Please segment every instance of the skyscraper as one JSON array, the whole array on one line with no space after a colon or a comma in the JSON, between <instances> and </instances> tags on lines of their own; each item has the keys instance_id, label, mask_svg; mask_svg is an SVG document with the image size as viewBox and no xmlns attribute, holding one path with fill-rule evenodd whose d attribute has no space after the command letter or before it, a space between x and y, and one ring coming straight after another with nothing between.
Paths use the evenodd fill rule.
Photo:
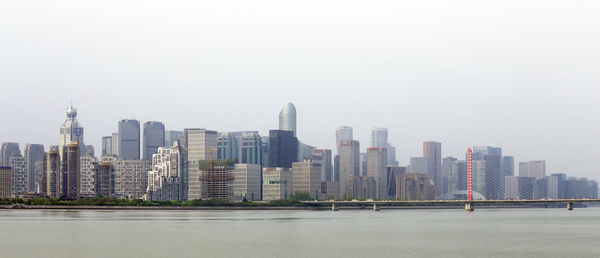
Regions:
<instances>
[{"instance_id":1,"label":"skyscraper","mask_svg":"<svg viewBox=\"0 0 600 258\"><path fill-rule=\"evenodd\" d=\"M125 160L135 160L140 159L140 126L139 121L132 119L124 119L119 121L118 126L118 138L119 154L119 158Z\"/></svg>"},{"instance_id":2,"label":"skyscraper","mask_svg":"<svg viewBox=\"0 0 600 258\"><path fill-rule=\"evenodd\" d=\"M80 198L81 189L80 168L80 145L76 142L71 142L63 148L63 158L61 159L62 163L61 192L61 199L75 200Z\"/></svg>"},{"instance_id":3,"label":"skyscraper","mask_svg":"<svg viewBox=\"0 0 600 258\"><path fill-rule=\"evenodd\" d=\"M262 172L260 164L235 164L233 172L234 177L233 186L233 193L234 201L243 201L244 198L249 201L256 201L261 200L262 196L261 184L262 182L261 176Z\"/></svg>"},{"instance_id":4,"label":"skyscraper","mask_svg":"<svg viewBox=\"0 0 600 258\"><path fill-rule=\"evenodd\" d=\"M291 168L293 162L297 161L298 142L292 131L280 130L269 130L269 167L282 167Z\"/></svg>"},{"instance_id":5,"label":"skyscraper","mask_svg":"<svg viewBox=\"0 0 600 258\"><path fill-rule=\"evenodd\" d=\"M115 173L114 168L110 162L102 162L96 167L95 176L95 191L96 197L106 197L113 198L115 194Z\"/></svg>"},{"instance_id":6,"label":"skyscraper","mask_svg":"<svg viewBox=\"0 0 600 258\"><path fill-rule=\"evenodd\" d=\"M380 199L388 199L388 188L387 165L387 148L373 147L375 148L367 148L367 177L372 177L375 181L376 194L375 198Z\"/></svg>"},{"instance_id":7,"label":"skyscraper","mask_svg":"<svg viewBox=\"0 0 600 258\"><path fill-rule=\"evenodd\" d=\"M96 158L90 155L80 157L80 190L81 188L80 195L83 197L96 197L95 190L95 178L96 168L98 164Z\"/></svg>"},{"instance_id":8,"label":"skyscraper","mask_svg":"<svg viewBox=\"0 0 600 258\"><path fill-rule=\"evenodd\" d=\"M111 154L114 155L118 157L119 155L119 134L117 133L112 133L112 150Z\"/></svg>"},{"instance_id":9,"label":"skyscraper","mask_svg":"<svg viewBox=\"0 0 600 258\"><path fill-rule=\"evenodd\" d=\"M20 156L21 154L19 146L19 144L15 142L3 142L0 151L0 165L3 166L8 166L10 156Z\"/></svg>"},{"instance_id":10,"label":"skyscraper","mask_svg":"<svg viewBox=\"0 0 600 258\"><path fill-rule=\"evenodd\" d=\"M336 128L336 147L339 146L340 142L346 140L353 140L353 128L348 126L340 126ZM339 153L339 148L338 150L338 155Z\"/></svg>"},{"instance_id":11,"label":"skyscraper","mask_svg":"<svg viewBox=\"0 0 600 258\"><path fill-rule=\"evenodd\" d=\"M293 136L296 136L296 111L295 106L291 103L287 103L282 109L279 114L279 130L293 131Z\"/></svg>"},{"instance_id":12,"label":"skyscraper","mask_svg":"<svg viewBox=\"0 0 600 258\"><path fill-rule=\"evenodd\" d=\"M151 161L153 154L157 153L159 147L164 146L165 138L165 128L163 123L154 121L144 122L143 129L143 155L144 159Z\"/></svg>"},{"instance_id":13,"label":"skyscraper","mask_svg":"<svg viewBox=\"0 0 600 258\"><path fill-rule=\"evenodd\" d=\"M423 143L423 155L427 160L427 176L434 181L434 185L438 185L441 180L441 154L442 150L441 143L429 141ZM439 191L436 191L436 197L440 196L439 195ZM437 187L436 190L440 190Z\"/></svg>"},{"instance_id":14,"label":"skyscraper","mask_svg":"<svg viewBox=\"0 0 600 258\"><path fill-rule=\"evenodd\" d=\"M60 157L59 153L58 148L50 148L49 152L45 154L44 165L44 174L45 178L42 182L43 188L39 190L49 198L58 199L60 196L61 185L60 184L61 171L60 170Z\"/></svg>"},{"instance_id":15,"label":"skyscraper","mask_svg":"<svg viewBox=\"0 0 600 258\"><path fill-rule=\"evenodd\" d=\"M339 172L340 192L340 196L352 196L353 193L349 192L350 189L346 189L348 184L352 184L353 177L359 177L360 175L359 161L360 151L360 145L358 141L350 140L342 140L339 145Z\"/></svg>"},{"instance_id":16,"label":"skyscraper","mask_svg":"<svg viewBox=\"0 0 600 258\"><path fill-rule=\"evenodd\" d=\"M331 150L327 149L313 149L312 152L312 159L315 164L320 164L321 166L321 181L324 182L326 181L333 182L334 180L332 161L332 155Z\"/></svg>"},{"instance_id":17,"label":"skyscraper","mask_svg":"<svg viewBox=\"0 0 600 258\"><path fill-rule=\"evenodd\" d=\"M240 163L245 164L262 164L263 156L262 146L263 147L262 141L262 137L256 132L255 132L245 134L242 138L242 147L241 158Z\"/></svg>"},{"instance_id":18,"label":"skyscraper","mask_svg":"<svg viewBox=\"0 0 600 258\"><path fill-rule=\"evenodd\" d=\"M112 152L113 140L112 136L103 136L102 139L102 156L110 155L114 154Z\"/></svg>"},{"instance_id":19,"label":"skyscraper","mask_svg":"<svg viewBox=\"0 0 600 258\"><path fill-rule=\"evenodd\" d=\"M169 147L173 146L173 142L176 140L181 140L183 137L183 131L179 131L167 130L169 131L165 131L165 141L164 145L165 147Z\"/></svg>"},{"instance_id":20,"label":"skyscraper","mask_svg":"<svg viewBox=\"0 0 600 258\"><path fill-rule=\"evenodd\" d=\"M370 129L371 148L388 148L388 130L389 129L385 128L374 127Z\"/></svg>"},{"instance_id":21,"label":"skyscraper","mask_svg":"<svg viewBox=\"0 0 600 258\"><path fill-rule=\"evenodd\" d=\"M485 187L481 193L488 199L500 199L504 198L505 182L504 175L502 171L502 149L498 147L484 146L473 146L473 160L484 162L484 172L481 174L484 175Z\"/></svg>"},{"instance_id":22,"label":"skyscraper","mask_svg":"<svg viewBox=\"0 0 600 258\"><path fill-rule=\"evenodd\" d=\"M27 144L24 152L25 156L26 163L27 185L27 192L34 192L37 190L36 183L38 180L36 177L36 171L35 166L36 162L38 162L42 160L44 153L44 146L40 144Z\"/></svg>"},{"instance_id":23,"label":"skyscraper","mask_svg":"<svg viewBox=\"0 0 600 258\"><path fill-rule=\"evenodd\" d=\"M202 173L199 167L200 161L205 160L209 160L212 152L213 159L217 159L217 152L212 150L216 150L217 142L217 132L204 129L184 129L184 141L186 145L184 147L187 151L187 174L183 176L182 181L184 187L183 194L185 200L201 199L203 191L200 177Z\"/></svg>"},{"instance_id":24,"label":"skyscraper","mask_svg":"<svg viewBox=\"0 0 600 258\"><path fill-rule=\"evenodd\" d=\"M85 155L84 133L84 129L79 123L77 119L77 109L72 106L66 110L67 119L63 124L60 129L59 140L59 153L62 161L66 146L74 142L78 143L80 153L80 157Z\"/></svg>"}]
</instances>

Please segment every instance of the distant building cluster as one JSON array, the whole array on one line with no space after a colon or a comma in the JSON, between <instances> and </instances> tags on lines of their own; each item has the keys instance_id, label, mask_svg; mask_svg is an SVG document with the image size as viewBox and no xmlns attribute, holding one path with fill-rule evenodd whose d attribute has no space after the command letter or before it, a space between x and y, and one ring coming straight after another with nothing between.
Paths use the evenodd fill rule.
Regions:
<instances>
[{"instance_id":1,"label":"distant building cluster","mask_svg":"<svg viewBox=\"0 0 600 258\"><path fill-rule=\"evenodd\" d=\"M408 158L406 166L400 166L396 158L396 149L389 141L387 128L374 127L370 129L370 145L362 150L359 142L353 138L353 127L341 126L335 130L336 150L315 148L300 141L297 135L296 108L290 103L283 107L279 115L279 127L262 136L256 131L219 132L200 128L187 128L180 131L166 130L164 124L156 121L141 122L134 119L118 120L117 132L102 137L101 154L96 158L93 146L84 144L84 128L77 120L77 111L73 106L67 109L67 119L60 128L58 145L49 146L48 151L41 144L27 144L22 155L19 144L12 142L3 142L0 151L0 198L21 197L43 197L70 200L84 198L103 197L165 201L174 200L180 201L219 198L234 201L267 201L291 198L295 194L303 194L313 199L389 199L404 200L465 199L467 186L467 158L442 157L442 143L429 141L423 143L423 156ZM503 155L501 147L474 146L472 154L472 180L475 199L543 199L598 198L598 182L584 178L575 178L559 173L547 175L545 160L518 162L518 175L515 175L515 157Z\"/></svg>"}]
</instances>

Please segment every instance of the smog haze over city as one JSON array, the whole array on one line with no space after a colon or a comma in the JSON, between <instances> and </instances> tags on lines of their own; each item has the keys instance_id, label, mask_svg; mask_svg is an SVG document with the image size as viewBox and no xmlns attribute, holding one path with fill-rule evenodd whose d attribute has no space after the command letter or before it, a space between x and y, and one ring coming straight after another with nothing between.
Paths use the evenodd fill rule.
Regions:
<instances>
[{"instance_id":1,"label":"smog haze over city","mask_svg":"<svg viewBox=\"0 0 600 258\"><path fill-rule=\"evenodd\" d=\"M600 124L599 92L600 42L600 2L594 1L259 1L4 1L0 3L0 81L3 91L1 140L28 143L56 144L58 129L71 102L79 109L78 119L86 128L86 142L100 149L101 137L116 131L118 119L133 118L143 121L161 121L171 130L198 127L221 131L257 130L263 134L277 127L277 114L282 105L292 101L298 109L298 135L305 143L322 148L335 148L335 127L342 125L354 126L355 139L367 144L370 127L388 127L390 142L397 147L397 158L403 165L412 156L421 155L421 142L431 140L443 142L443 156L463 157L467 147L478 145L500 146L517 161L546 160L549 172L583 176L598 180L596 163Z\"/></svg>"}]
</instances>

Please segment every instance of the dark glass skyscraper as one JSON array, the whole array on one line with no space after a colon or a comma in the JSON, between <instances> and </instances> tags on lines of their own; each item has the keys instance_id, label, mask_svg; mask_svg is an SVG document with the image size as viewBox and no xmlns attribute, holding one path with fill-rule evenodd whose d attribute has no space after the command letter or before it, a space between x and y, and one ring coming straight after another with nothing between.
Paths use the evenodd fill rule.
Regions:
<instances>
[{"instance_id":1,"label":"dark glass skyscraper","mask_svg":"<svg viewBox=\"0 0 600 258\"><path fill-rule=\"evenodd\" d=\"M270 149L269 154L269 167L281 167L290 168L292 167L292 163L297 161L298 142L295 136L293 131L279 130L269 130L269 145Z\"/></svg>"},{"instance_id":2,"label":"dark glass skyscraper","mask_svg":"<svg viewBox=\"0 0 600 258\"><path fill-rule=\"evenodd\" d=\"M165 138L165 128L163 123L154 121L144 122L143 131L143 158L147 160L152 161L152 155L157 153L159 147L164 147Z\"/></svg>"},{"instance_id":3,"label":"dark glass skyscraper","mask_svg":"<svg viewBox=\"0 0 600 258\"><path fill-rule=\"evenodd\" d=\"M135 160L140 158L140 126L139 121L131 119L124 119L119 121L118 128L118 143L119 149L118 154L120 159L131 160Z\"/></svg>"}]
</instances>

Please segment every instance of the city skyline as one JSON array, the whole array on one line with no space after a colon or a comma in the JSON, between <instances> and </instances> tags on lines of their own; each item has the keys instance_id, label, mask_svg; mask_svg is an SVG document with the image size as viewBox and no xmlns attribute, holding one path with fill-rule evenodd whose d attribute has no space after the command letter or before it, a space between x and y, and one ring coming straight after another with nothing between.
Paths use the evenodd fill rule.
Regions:
<instances>
[{"instance_id":1,"label":"city skyline","mask_svg":"<svg viewBox=\"0 0 600 258\"><path fill-rule=\"evenodd\" d=\"M373 141L372 130L380 130L393 131L386 127L381 127L373 126L368 129L368 135L363 142L353 137L353 139L363 144L359 151L361 153L366 153ZM132 121L136 120L139 125L150 123L159 123L164 126L165 132L173 130L180 131L194 127L174 128L170 128L167 124L157 120L138 120L134 118L129 119L123 119L116 121L117 125L115 131L118 132L118 124L124 121ZM574 171L558 171L549 166L547 174L558 173L566 173L573 176L580 177L586 177L593 180L598 180L600 177L592 173L589 175L580 175ZM101 136L99 141L84 139L86 143L90 142L91 144L99 154L98 157L101 157L102 145L102 141L104 137L114 134L107 132L105 136ZM400 166L409 166L412 159L422 157L419 153L409 157L396 157ZM336 130L342 127L350 127L356 136L356 130L351 126L347 126L339 125L331 133L333 144L335 146L336 136ZM138 151L143 149L144 148L142 140L143 136L143 131L139 130L138 134ZM454 155L444 153L446 146L444 146L444 150L441 154L441 158L451 157L455 158L462 159L461 153ZM521 162L530 162L530 160L520 158L518 154L511 153L515 158L515 167ZM72 109L78 108L72 104L66 108L67 121ZM39 144L41 143L25 142L19 142L19 148L24 149L27 144ZM316 148L321 149L330 149L336 153L337 147L323 147L317 145ZM59 145L55 143L43 143L44 148L48 150L51 145ZM233 132L231 131L227 131L215 130L210 127L200 127L204 129L220 132ZM284 105L284 110L290 106L294 107L293 103L289 102ZM260 131L258 131L261 136L268 136L269 132L264 133ZM542 157L533 160L542 160L546 163L548 160ZM465 148L465 150L471 146L488 146L484 144L482 145L470 145ZM0 139L0 142L12 142L14 141ZM518 170L515 170L515 175L519 175ZM86 126L81 126L85 128L86 132L89 130ZM438 141L443 145L444 145L444 141ZM278 118L281 119L281 111ZM431 141L423 141L422 144ZM273 116L277 122L276 116ZM247 131L253 129L244 129ZM500 145L503 149L506 147ZM141 150L139 153L141 159ZM277 126L275 129L268 129L271 130L276 130ZM394 145L391 139L392 146ZM421 152L421 150L416 152Z\"/></svg>"},{"instance_id":2,"label":"city skyline","mask_svg":"<svg viewBox=\"0 0 600 258\"><path fill-rule=\"evenodd\" d=\"M354 138L367 148L370 127L387 127L389 140L396 149L398 161L420 155L422 141L436 141L444 143L444 156L462 156L466 147L477 145L501 146L520 160L547 160L548 169L598 179L593 160L598 158L600 111L597 104L599 78L594 68L598 66L600 19L597 13L600 3L592 2L566 5L560 0L526 2L510 0L492 3L479 1L380 2L366 5L337 0L312 5L263 0L249 2L233 0L233 2L191 3L185 9L177 5L161 5L161 9L140 1L68 4L37 1L34 8L22 2L0 3L0 23L13 25L0 28L0 80L5 98L0 104L2 121L9 121L8 126L0 128L0 141L54 144L55 130L64 120L64 109L71 100L79 110L78 119L85 128L86 142L99 150L101 137L117 131L116 120L135 118L144 121L162 121L168 130L200 127L220 131L258 130L262 136L278 126L277 113L285 103L293 102L298 109L297 137L305 143L322 148L336 148L331 134L338 125L354 127ZM241 13L232 10L253 10Z\"/></svg>"}]
</instances>

